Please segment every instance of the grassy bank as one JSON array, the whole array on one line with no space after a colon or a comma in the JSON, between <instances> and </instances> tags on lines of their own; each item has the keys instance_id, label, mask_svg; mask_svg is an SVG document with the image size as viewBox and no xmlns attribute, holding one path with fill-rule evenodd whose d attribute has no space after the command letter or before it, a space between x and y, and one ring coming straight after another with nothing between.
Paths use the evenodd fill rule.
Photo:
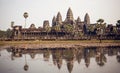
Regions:
<instances>
[{"instance_id":1,"label":"grassy bank","mask_svg":"<svg viewBox=\"0 0 120 73\"><path fill-rule=\"evenodd\" d=\"M62 44L60 43L64 44L62 43L66 44L75 43L73 44L78 43L76 44L81 43L99 43L101 41L97 40L73 40L59 41L60 40L53 41L43 40L45 41L39 40L41 41L37 40L35 41L0 41L0 45L9 44L57 44L55 43ZM102 43L120 43L120 40L102 40Z\"/></svg>"}]
</instances>

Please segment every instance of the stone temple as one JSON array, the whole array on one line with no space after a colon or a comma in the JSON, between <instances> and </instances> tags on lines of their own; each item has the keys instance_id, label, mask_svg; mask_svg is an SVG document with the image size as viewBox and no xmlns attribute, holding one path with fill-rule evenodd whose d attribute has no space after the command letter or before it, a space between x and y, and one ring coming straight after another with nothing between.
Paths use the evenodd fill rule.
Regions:
<instances>
[{"instance_id":1,"label":"stone temple","mask_svg":"<svg viewBox=\"0 0 120 73\"><path fill-rule=\"evenodd\" d=\"M59 25L63 26L62 25L70 24L74 26L74 28L77 28L81 30L82 28L83 30L83 26L85 23L86 26L90 24L90 18L87 12L84 18L84 21L81 21L80 17L79 17L75 20L73 16L73 14L71 8L69 8L67 12L66 17L64 21L62 21L62 17L59 11L56 17L54 16L52 20L52 26Z\"/></svg>"},{"instance_id":2,"label":"stone temple","mask_svg":"<svg viewBox=\"0 0 120 73\"><path fill-rule=\"evenodd\" d=\"M40 27L36 28L34 24L31 24L29 28L22 28L22 26L15 26L11 27L13 28L13 33L12 38L15 39L21 39L19 40L24 39L28 40L33 39L57 39L55 38L60 39L67 39L69 38L67 37L72 38L70 37L75 38L75 35L70 33L64 30L68 29L63 27L69 25L71 25L73 30L71 30L75 32L73 33L78 32L80 32L84 34L85 31L83 30L88 27L90 24L90 18L87 12L85 15L84 20L85 21L81 21L80 17L79 17L76 19L74 19L73 13L70 7L67 12L65 20L63 20L60 12L57 13L57 16L54 16L52 20L52 25L50 28L50 24L48 20L45 20L43 23L43 27ZM58 25L59 27L59 31L57 31L58 29ZM85 25L85 28L84 27ZM56 28L53 28L54 27Z\"/></svg>"}]
</instances>

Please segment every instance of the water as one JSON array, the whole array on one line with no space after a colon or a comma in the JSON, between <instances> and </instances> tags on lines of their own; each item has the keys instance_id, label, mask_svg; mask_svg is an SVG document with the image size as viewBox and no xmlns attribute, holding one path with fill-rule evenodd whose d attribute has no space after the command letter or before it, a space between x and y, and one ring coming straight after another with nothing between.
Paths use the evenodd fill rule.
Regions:
<instances>
[{"instance_id":1,"label":"water","mask_svg":"<svg viewBox=\"0 0 120 73\"><path fill-rule=\"evenodd\" d=\"M52 49L48 48L39 50L14 50L10 48L3 49L2 47L0 50L0 73L120 73L120 49L119 47L109 48L97 48L93 47L85 48L78 47L76 48L56 48Z\"/></svg>"}]
</instances>

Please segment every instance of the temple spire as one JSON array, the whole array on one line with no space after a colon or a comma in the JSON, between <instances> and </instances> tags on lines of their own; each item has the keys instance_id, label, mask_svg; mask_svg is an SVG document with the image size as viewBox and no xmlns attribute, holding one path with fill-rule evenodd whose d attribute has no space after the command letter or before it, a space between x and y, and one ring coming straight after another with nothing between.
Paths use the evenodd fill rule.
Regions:
<instances>
[{"instance_id":1,"label":"temple spire","mask_svg":"<svg viewBox=\"0 0 120 73\"><path fill-rule=\"evenodd\" d=\"M67 12L66 19L67 21L74 20L73 15L71 8L69 8Z\"/></svg>"},{"instance_id":2,"label":"temple spire","mask_svg":"<svg viewBox=\"0 0 120 73\"><path fill-rule=\"evenodd\" d=\"M52 26L55 26L56 24L56 17L54 16L52 20Z\"/></svg>"},{"instance_id":3,"label":"temple spire","mask_svg":"<svg viewBox=\"0 0 120 73\"><path fill-rule=\"evenodd\" d=\"M90 24L90 18L87 12L84 18L84 24Z\"/></svg>"},{"instance_id":4,"label":"temple spire","mask_svg":"<svg viewBox=\"0 0 120 73\"><path fill-rule=\"evenodd\" d=\"M77 19L77 22L81 22L81 20L79 16Z\"/></svg>"},{"instance_id":5,"label":"temple spire","mask_svg":"<svg viewBox=\"0 0 120 73\"><path fill-rule=\"evenodd\" d=\"M62 24L62 17L60 13L61 12L58 12L56 20L57 22L57 24Z\"/></svg>"}]
</instances>

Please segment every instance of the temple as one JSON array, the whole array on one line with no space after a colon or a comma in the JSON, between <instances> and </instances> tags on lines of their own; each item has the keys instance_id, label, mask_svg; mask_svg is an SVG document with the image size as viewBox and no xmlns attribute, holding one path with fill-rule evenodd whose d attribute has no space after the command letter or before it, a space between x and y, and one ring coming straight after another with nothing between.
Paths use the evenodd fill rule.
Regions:
<instances>
[{"instance_id":1,"label":"temple","mask_svg":"<svg viewBox=\"0 0 120 73\"><path fill-rule=\"evenodd\" d=\"M64 19L63 19L61 14L59 11L56 16L53 16L52 23L50 24L49 20L44 20L43 23L43 27L38 27L38 28L34 25L36 24L31 24L29 28L24 28L21 26L12 25L12 34L11 39L16 40L42 40L47 39L54 40L58 39L60 40L71 39L69 40L75 39L79 40L80 39L84 40L89 39L106 39L104 40L109 39L120 39L120 32L119 34L120 30L120 29L119 25L115 26L111 25L113 24L108 24L108 25L107 27L105 22L104 24L104 20L100 19L96 22L98 23L91 24L90 21L90 17L88 13L86 13L84 19L83 18L83 22L79 16L78 15L77 19L75 19L72 11L71 8L69 8L66 14L66 18ZM100 22L103 21L102 23Z\"/></svg>"},{"instance_id":2,"label":"temple","mask_svg":"<svg viewBox=\"0 0 120 73\"><path fill-rule=\"evenodd\" d=\"M90 24L90 18L87 12L84 18L84 22L83 20L82 22L79 16L75 21L72 10L71 9L70 7L67 12L65 20L62 20L62 17L60 12L57 13L57 16L54 16L52 20L52 27L50 27L50 24L48 20L45 20L43 23L43 27L40 27L36 28L34 24L31 24L29 28L22 28L22 26L13 26L13 34L12 38L15 39L57 39L55 38L61 39L65 39L74 35L71 34L72 31L77 32L84 32L83 30L83 28L84 30L83 25L87 25L86 26ZM68 31L70 30L71 32ZM73 29L70 29L71 28Z\"/></svg>"}]
</instances>

